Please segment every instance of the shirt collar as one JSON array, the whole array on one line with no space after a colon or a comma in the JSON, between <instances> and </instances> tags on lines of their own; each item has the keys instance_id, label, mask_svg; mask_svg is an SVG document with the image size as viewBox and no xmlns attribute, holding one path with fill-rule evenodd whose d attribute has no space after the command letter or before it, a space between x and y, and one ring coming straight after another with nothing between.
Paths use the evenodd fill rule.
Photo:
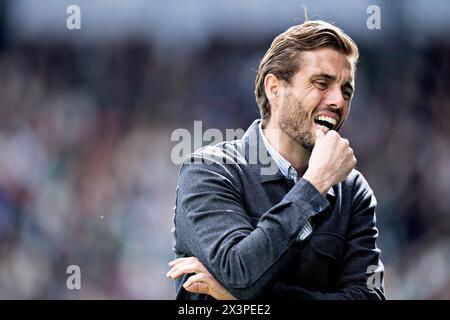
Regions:
<instances>
[{"instance_id":1,"label":"shirt collar","mask_svg":"<svg viewBox=\"0 0 450 320\"><path fill-rule=\"evenodd\" d=\"M277 166L285 177L291 177L293 172L297 173L289 161L288 161L276 150L275 150L267 140L262 129L262 122L260 122L258 126L260 135L264 144L265 147L274 161Z\"/></svg>"}]
</instances>

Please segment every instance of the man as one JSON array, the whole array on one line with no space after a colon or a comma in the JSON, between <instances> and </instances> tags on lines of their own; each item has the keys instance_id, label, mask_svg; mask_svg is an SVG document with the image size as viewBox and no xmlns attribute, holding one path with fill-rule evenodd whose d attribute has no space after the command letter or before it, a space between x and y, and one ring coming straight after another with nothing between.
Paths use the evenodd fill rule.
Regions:
<instances>
[{"instance_id":1,"label":"man","mask_svg":"<svg viewBox=\"0 0 450 320\"><path fill-rule=\"evenodd\" d=\"M356 159L347 139L342 138L338 132L347 117L354 90L355 68L359 53L356 44L341 29L322 21L308 21L288 30L276 37L261 62L256 80L256 100L260 108L261 118L252 124L241 140L230 141L200 149L186 159L180 171L175 212L174 249L178 258L169 264L171 268L167 276L176 280L177 299L245 299L268 298L311 299L384 299L383 268L376 242L378 232L375 225L375 197L363 176L355 169ZM276 170L268 170L267 164Z\"/></svg>"}]
</instances>

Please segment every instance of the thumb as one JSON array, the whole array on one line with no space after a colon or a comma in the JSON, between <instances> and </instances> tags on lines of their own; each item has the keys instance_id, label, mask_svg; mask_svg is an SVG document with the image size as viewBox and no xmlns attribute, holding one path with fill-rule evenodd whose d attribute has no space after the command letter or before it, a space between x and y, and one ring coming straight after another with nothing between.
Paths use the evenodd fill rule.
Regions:
<instances>
[{"instance_id":1,"label":"thumb","mask_svg":"<svg viewBox=\"0 0 450 320\"><path fill-rule=\"evenodd\" d=\"M323 137L324 139L325 133L320 129L316 129L316 141L315 141L316 143L322 139Z\"/></svg>"}]
</instances>

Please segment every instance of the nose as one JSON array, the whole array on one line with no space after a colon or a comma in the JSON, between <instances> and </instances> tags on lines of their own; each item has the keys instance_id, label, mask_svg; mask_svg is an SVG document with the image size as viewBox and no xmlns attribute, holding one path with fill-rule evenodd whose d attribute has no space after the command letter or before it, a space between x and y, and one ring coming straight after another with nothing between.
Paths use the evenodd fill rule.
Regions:
<instances>
[{"instance_id":1,"label":"nose","mask_svg":"<svg viewBox=\"0 0 450 320\"><path fill-rule=\"evenodd\" d=\"M345 100L341 89L339 85L334 85L328 89L325 97L325 101L324 101L327 106L336 109L344 109L347 104L347 100Z\"/></svg>"}]
</instances>

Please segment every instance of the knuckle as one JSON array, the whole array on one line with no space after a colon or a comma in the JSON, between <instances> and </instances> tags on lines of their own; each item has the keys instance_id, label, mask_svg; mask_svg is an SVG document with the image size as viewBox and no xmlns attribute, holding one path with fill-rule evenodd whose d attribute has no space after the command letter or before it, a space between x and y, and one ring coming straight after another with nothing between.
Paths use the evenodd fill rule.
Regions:
<instances>
[{"instance_id":1,"label":"knuckle","mask_svg":"<svg viewBox=\"0 0 450 320\"><path fill-rule=\"evenodd\" d=\"M332 130L328 132L328 135L335 139L339 137L339 134L336 132L338 131Z\"/></svg>"},{"instance_id":2,"label":"knuckle","mask_svg":"<svg viewBox=\"0 0 450 320\"><path fill-rule=\"evenodd\" d=\"M354 153L351 151L348 152L348 157L351 159L355 158L354 157Z\"/></svg>"},{"instance_id":3,"label":"knuckle","mask_svg":"<svg viewBox=\"0 0 450 320\"><path fill-rule=\"evenodd\" d=\"M342 138L342 142L345 147L349 147L350 143L349 145L349 140L344 138Z\"/></svg>"},{"instance_id":4,"label":"knuckle","mask_svg":"<svg viewBox=\"0 0 450 320\"><path fill-rule=\"evenodd\" d=\"M348 139L344 139L344 142L347 147L350 147L350 144Z\"/></svg>"},{"instance_id":5,"label":"knuckle","mask_svg":"<svg viewBox=\"0 0 450 320\"><path fill-rule=\"evenodd\" d=\"M208 280L212 280L213 278L214 277L210 274L202 273L204 278Z\"/></svg>"},{"instance_id":6,"label":"knuckle","mask_svg":"<svg viewBox=\"0 0 450 320\"><path fill-rule=\"evenodd\" d=\"M190 257L189 261L190 263L194 263L198 262L198 259L195 257Z\"/></svg>"}]
</instances>

